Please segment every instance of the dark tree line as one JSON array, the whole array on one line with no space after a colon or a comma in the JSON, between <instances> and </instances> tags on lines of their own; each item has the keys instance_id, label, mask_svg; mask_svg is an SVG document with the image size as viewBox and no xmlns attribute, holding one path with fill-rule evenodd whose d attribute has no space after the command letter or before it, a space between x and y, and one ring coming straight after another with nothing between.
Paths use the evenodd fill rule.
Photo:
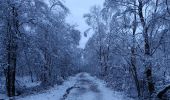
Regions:
<instances>
[{"instance_id":1,"label":"dark tree line","mask_svg":"<svg viewBox=\"0 0 170 100\"><path fill-rule=\"evenodd\" d=\"M87 69L90 72L97 69L96 75L104 79L109 83L111 87L118 90L125 91L131 96L137 97L140 99L149 99L157 97L157 96L163 98L163 95L165 95L169 89L166 85L170 84L169 79L170 70L168 66L170 65L169 60L169 40L170 35L169 30L170 30L169 25L170 18L169 11L170 2L167 0L105 0L103 8L95 6L91 8L90 14L85 14L86 22L91 28L94 32L94 36L89 40L84 51L85 65L88 66ZM161 87L163 88L163 92L160 92ZM95 68L91 68L92 65Z\"/></svg>"},{"instance_id":2,"label":"dark tree line","mask_svg":"<svg viewBox=\"0 0 170 100\"><path fill-rule=\"evenodd\" d=\"M44 87L53 85L57 83L61 83L67 77L78 71L77 68L80 56L81 50L77 48L80 38L80 32L70 25L65 22L65 18L69 12L69 11L60 0L50 0L48 6L44 1L40 0L1 0L0 3L0 36L1 37L0 42L1 47L0 52L1 53L0 60L0 70L5 74L1 74L2 78L4 75L6 80L6 85L7 95L10 97L15 96L18 90L17 82L17 77L26 76L30 76L32 81L41 81L41 85Z\"/></svg>"}]
</instances>

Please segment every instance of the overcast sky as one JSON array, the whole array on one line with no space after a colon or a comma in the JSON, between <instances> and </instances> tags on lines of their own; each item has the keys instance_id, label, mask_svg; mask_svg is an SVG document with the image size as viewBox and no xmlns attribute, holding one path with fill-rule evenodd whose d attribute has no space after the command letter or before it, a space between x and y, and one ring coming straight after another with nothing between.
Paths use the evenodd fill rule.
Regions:
<instances>
[{"instance_id":1,"label":"overcast sky","mask_svg":"<svg viewBox=\"0 0 170 100\"><path fill-rule=\"evenodd\" d=\"M66 19L68 23L73 24L74 24L78 25L77 30L78 28L81 32L83 35L83 33L88 27L85 22L83 16L84 14L88 13L91 7L95 5L99 5L102 6L104 1L105 0L65 0L66 7L67 6L70 10L70 15L66 18L68 19ZM83 36L82 34L82 38L80 42L80 47L83 48L84 48L85 45L88 40L88 39L90 36L89 34L88 38L83 37Z\"/></svg>"}]
</instances>

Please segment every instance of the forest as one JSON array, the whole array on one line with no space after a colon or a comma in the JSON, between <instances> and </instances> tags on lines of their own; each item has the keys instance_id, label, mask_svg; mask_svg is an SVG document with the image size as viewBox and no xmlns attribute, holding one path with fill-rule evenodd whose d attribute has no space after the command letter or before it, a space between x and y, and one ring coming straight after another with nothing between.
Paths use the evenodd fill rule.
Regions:
<instances>
[{"instance_id":1,"label":"forest","mask_svg":"<svg viewBox=\"0 0 170 100\"><path fill-rule=\"evenodd\" d=\"M104 0L103 6L94 5L90 9L88 13L84 13L83 18L88 27L82 34L81 30L77 29L77 25L70 24L66 20L71 11L62 0L0 0L0 100L72 100L170 100L170 0ZM84 48L79 47L81 38L90 36L88 35L92 35L88 40ZM96 2L101 2L100 0Z\"/></svg>"}]
</instances>

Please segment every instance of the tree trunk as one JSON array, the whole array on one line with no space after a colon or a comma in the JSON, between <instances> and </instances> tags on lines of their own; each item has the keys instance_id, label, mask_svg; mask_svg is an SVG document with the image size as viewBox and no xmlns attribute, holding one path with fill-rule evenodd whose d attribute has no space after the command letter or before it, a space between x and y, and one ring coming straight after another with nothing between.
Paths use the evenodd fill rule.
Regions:
<instances>
[{"instance_id":1,"label":"tree trunk","mask_svg":"<svg viewBox=\"0 0 170 100\"><path fill-rule=\"evenodd\" d=\"M143 2L142 0L138 0L139 5L138 8L139 17L143 28L144 45L145 53L144 52L145 62L145 71L147 83L148 90L150 98L151 98L152 95L155 90L155 89L152 77L152 68L151 57L151 53L149 41L148 28L145 21L143 14Z\"/></svg>"},{"instance_id":2,"label":"tree trunk","mask_svg":"<svg viewBox=\"0 0 170 100\"><path fill-rule=\"evenodd\" d=\"M131 73L135 82L136 87L138 94L139 99L141 96L141 92L140 85L137 72L136 65L136 58L134 52L135 51L133 47L131 51L132 52L131 63L131 67L132 65L131 69Z\"/></svg>"},{"instance_id":3,"label":"tree trunk","mask_svg":"<svg viewBox=\"0 0 170 100\"><path fill-rule=\"evenodd\" d=\"M147 60L145 66L146 69L145 70L146 77L147 81L148 89L150 97L151 97L151 96L155 90L154 84L153 81L152 77L153 79L152 72L152 64L150 60L151 60L150 49L150 47L148 37L147 31L146 31L145 35L144 39L145 37L145 60Z\"/></svg>"},{"instance_id":4,"label":"tree trunk","mask_svg":"<svg viewBox=\"0 0 170 100\"><path fill-rule=\"evenodd\" d=\"M15 96L15 83L16 69L17 53L17 43L16 38L17 38L19 23L18 25L18 20L16 19L18 15L17 11L15 7L11 7L12 9L13 10L9 12L12 12L12 15L9 14L9 17L12 17L8 19L8 21L7 28L8 26L7 33L7 44L8 42L7 49L7 62L8 64L6 76L6 83L7 93L9 97L11 97Z\"/></svg>"},{"instance_id":5,"label":"tree trunk","mask_svg":"<svg viewBox=\"0 0 170 100\"><path fill-rule=\"evenodd\" d=\"M132 28L133 32L133 44L131 48L131 66L130 70L131 68L131 73L135 82L136 87L139 99L141 98L141 94L140 83L138 77L136 63L136 54L135 56L136 50L136 45L135 47L136 43L136 38L135 34L136 36L137 22L137 16L135 12L134 14L134 19ZM136 1L134 1L134 5L136 5ZM136 7L133 8L136 9Z\"/></svg>"}]
</instances>

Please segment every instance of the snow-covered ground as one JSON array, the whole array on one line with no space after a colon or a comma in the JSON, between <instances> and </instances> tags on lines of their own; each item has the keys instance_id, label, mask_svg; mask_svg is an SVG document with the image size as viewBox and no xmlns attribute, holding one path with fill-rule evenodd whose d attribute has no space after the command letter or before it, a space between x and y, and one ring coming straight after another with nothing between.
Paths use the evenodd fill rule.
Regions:
<instances>
[{"instance_id":1,"label":"snow-covered ground","mask_svg":"<svg viewBox=\"0 0 170 100\"><path fill-rule=\"evenodd\" d=\"M75 76L76 77L71 77L60 86L57 86L57 85L49 90L46 91L46 92L39 94L37 94L25 97L18 97L15 99L20 100L131 100L122 94L118 92L116 92L106 87L105 82L89 75L90 74L85 73L81 73Z\"/></svg>"},{"instance_id":2,"label":"snow-covered ground","mask_svg":"<svg viewBox=\"0 0 170 100\"><path fill-rule=\"evenodd\" d=\"M34 87L38 86L42 83L40 81L36 81L32 82L30 77L28 76L21 77L17 76L16 79L16 84L15 84L17 89L18 88L25 90L23 89L26 89ZM4 100L5 99L6 100L8 98L6 94L4 93L6 93L6 89L5 82L5 80L6 82L5 77L0 77L0 100Z\"/></svg>"},{"instance_id":3,"label":"snow-covered ground","mask_svg":"<svg viewBox=\"0 0 170 100\"><path fill-rule=\"evenodd\" d=\"M40 81L36 81L32 82L31 77L27 76L23 77L16 77L17 83L17 85L27 88L38 86L42 83Z\"/></svg>"}]
</instances>

